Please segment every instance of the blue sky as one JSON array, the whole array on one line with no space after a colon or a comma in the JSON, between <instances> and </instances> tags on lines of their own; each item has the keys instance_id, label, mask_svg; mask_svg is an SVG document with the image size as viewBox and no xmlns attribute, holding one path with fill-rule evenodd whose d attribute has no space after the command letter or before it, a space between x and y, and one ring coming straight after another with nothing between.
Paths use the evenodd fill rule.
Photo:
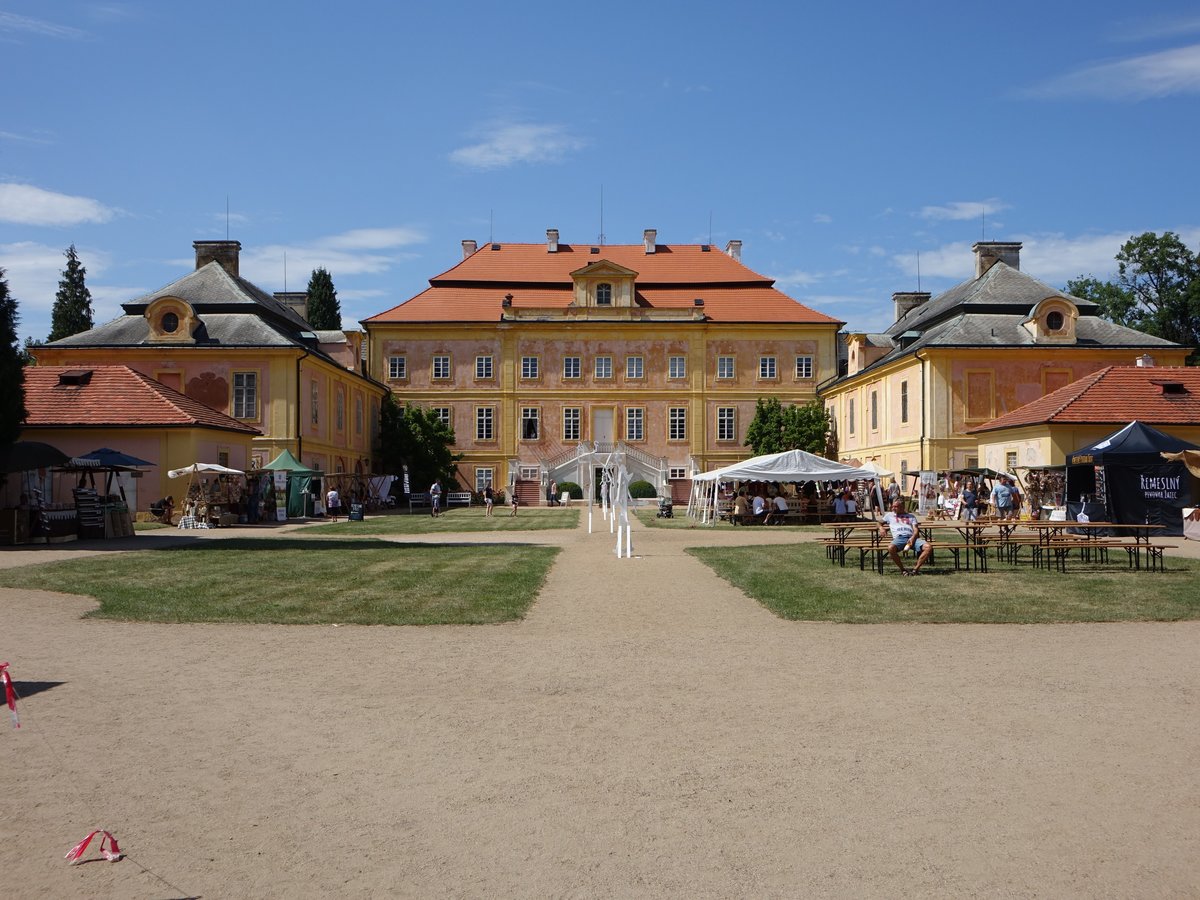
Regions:
<instances>
[{"instance_id":1,"label":"blue sky","mask_svg":"<svg viewBox=\"0 0 1200 900\"><path fill-rule=\"evenodd\" d=\"M21 309L20 335L45 338L65 247L76 244L101 322L117 316L120 303L160 287L192 269L192 240L230 237L242 241L242 273L267 290L303 290L314 266L331 270L347 326L407 299L461 258L460 241L540 242L552 226L566 243L592 243L603 232L608 243L639 243L644 228L657 228L660 243L744 242L743 261L797 299L866 331L891 324L891 292L919 287L936 293L972 274L971 244L978 239L1023 241L1022 269L1058 287L1077 274L1112 275L1116 250L1132 233L1173 230L1200 248L1200 209L1195 175L1200 134L1200 10L1194 3L816 4L785 2L547 4L543 3L257 2L214 4L0 0L0 263Z\"/></svg>"}]
</instances>

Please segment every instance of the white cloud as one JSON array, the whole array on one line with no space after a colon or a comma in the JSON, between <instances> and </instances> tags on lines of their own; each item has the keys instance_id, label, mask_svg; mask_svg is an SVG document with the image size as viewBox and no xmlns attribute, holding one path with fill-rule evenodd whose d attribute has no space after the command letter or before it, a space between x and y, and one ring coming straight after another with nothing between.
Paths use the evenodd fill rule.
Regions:
<instances>
[{"instance_id":1,"label":"white cloud","mask_svg":"<svg viewBox=\"0 0 1200 900\"><path fill-rule=\"evenodd\" d=\"M1111 100L1139 100L1163 97L1175 94L1200 93L1200 43L1160 52L1088 66L1052 79L1025 92L1029 96L1048 99L1071 97L1087 97Z\"/></svg>"},{"instance_id":2,"label":"white cloud","mask_svg":"<svg viewBox=\"0 0 1200 900\"><path fill-rule=\"evenodd\" d=\"M1178 39L1181 35L1200 32L1200 16L1193 15L1178 17L1158 17L1140 22L1121 22L1116 25L1117 30L1110 36L1114 41L1128 42L1141 41L1165 38Z\"/></svg>"},{"instance_id":3,"label":"white cloud","mask_svg":"<svg viewBox=\"0 0 1200 900\"><path fill-rule=\"evenodd\" d=\"M801 270L793 270L789 272L778 275L774 279L776 288L782 290L810 285L817 283L821 280L820 276L813 273L806 272Z\"/></svg>"},{"instance_id":4,"label":"white cloud","mask_svg":"<svg viewBox=\"0 0 1200 900\"><path fill-rule=\"evenodd\" d=\"M415 257L412 252L403 252L401 248L425 241L425 235L413 227L356 229L338 234L320 237L304 244L282 245L269 245L242 252L240 256L240 270L243 276L260 285L284 283L285 256L288 290L304 290L313 269L324 268L331 273L336 286L339 276L386 273L396 264Z\"/></svg>"},{"instance_id":5,"label":"white cloud","mask_svg":"<svg viewBox=\"0 0 1200 900\"><path fill-rule=\"evenodd\" d=\"M42 137L6 131L0 131L0 140L43 145L53 143L49 139Z\"/></svg>"},{"instance_id":6,"label":"white cloud","mask_svg":"<svg viewBox=\"0 0 1200 900\"><path fill-rule=\"evenodd\" d=\"M327 247L348 250L373 250L394 248L425 242L426 236L416 229L404 227L374 228L355 229L342 234L320 239L318 243Z\"/></svg>"},{"instance_id":7,"label":"white cloud","mask_svg":"<svg viewBox=\"0 0 1200 900\"><path fill-rule=\"evenodd\" d=\"M519 163L557 162L568 154L584 147L586 143L583 139L570 135L563 126L555 125L512 124L498 124L485 129L482 142L454 150L449 156L452 161L466 167L483 170L506 167Z\"/></svg>"},{"instance_id":8,"label":"white cloud","mask_svg":"<svg viewBox=\"0 0 1200 900\"><path fill-rule=\"evenodd\" d=\"M813 216L813 222L815 223L822 224L831 223L833 220L832 216L824 213L818 213Z\"/></svg>"},{"instance_id":9,"label":"white cloud","mask_svg":"<svg viewBox=\"0 0 1200 900\"><path fill-rule=\"evenodd\" d=\"M20 335L44 340L50 329L50 316L62 271L66 264L64 248L27 241L0 245L0 268L4 269L11 296L17 300L20 320L18 328ZM121 313L120 304L147 292L147 288L106 285L102 283L103 274L109 267L109 257L106 253L86 248L77 248L79 258L86 269L86 282L93 299L94 321L98 323L109 321Z\"/></svg>"},{"instance_id":10,"label":"white cloud","mask_svg":"<svg viewBox=\"0 0 1200 900\"><path fill-rule=\"evenodd\" d=\"M954 221L978 219L983 213L990 215L1001 210L1008 209L1009 205L995 198L986 200L974 201L960 201L952 202L939 206L924 206L918 214L922 218L936 220L950 220Z\"/></svg>"},{"instance_id":11,"label":"white cloud","mask_svg":"<svg viewBox=\"0 0 1200 900\"><path fill-rule=\"evenodd\" d=\"M23 33L62 39L81 39L87 36L86 32L70 26L60 25L50 22L0 11L0 33Z\"/></svg>"},{"instance_id":12,"label":"white cloud","mask_svg":"<svg viewBox=\"0 0 1200 900\"><path fill-rule=\"evenodd\" d=\"M2 182L0 186L0 221L24 225L49 226L63 226L87 223L105 223L113 218L116 211L91 198L74 196L48 191L29 185Z\"/></svg>"}]
</instances>

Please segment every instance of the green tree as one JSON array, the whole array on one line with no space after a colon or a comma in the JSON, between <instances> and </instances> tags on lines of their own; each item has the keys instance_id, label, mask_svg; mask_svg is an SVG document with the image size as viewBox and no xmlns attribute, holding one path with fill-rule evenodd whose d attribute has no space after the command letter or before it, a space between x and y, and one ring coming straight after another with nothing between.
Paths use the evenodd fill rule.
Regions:
<instances>
[{"instance_id":1,"label":"green tree","mask_svg":"<svg viewBox=\"0 0 1200 900\"><path fill-rule=\"evenodd\" d=\"M4 269L0 268L0 383L6 387L0 393L0 454L18 440L22 425L28 415L25 406L24 374L16 330L19 320L16 300L10 295ZM5 477L0 472L0 485Z\"/></svg>"},{"instance_id":2,"label":"green tree","mask_svg":"<svg viewBox=\"0 0 1200 900\"><path fill-rule=\"evenodd\" d=\"M456 483L456 466L462 455L451 452L455 442L455 432L433 411L406 403L403 407L389 394L383 400L380 413L380 458L386 472L399 473L402 466L407 465L412 491L423 491L437 478L447 485Z\"/></svg>"},{"instance_id":3,"label":"green tree","mask_svg":"<svg viewBox=\"0 0 1200 900\"><path fill-rule=\"evenodd\" d=\"M830 449L831 423L829 415L821 403L815 400L805 405L783 407L777 397L761 398L756 402L755 414L747 430L745 445L751 448L755 455L769 454L794 449L799 449L819 455L826 455Z\"/></svg>"},{"instance_id":4,"label":"green tree","mask_svg":"<svg viewBox=\"0 0 1200 900\"><path fill-rule=\"evenodd\" d=\"M85 283L86 269L79 261L75 246L72 244L64 253L68 262L62 273L52 312L52 327L48 340L53 341L86 331L93 327L93 314L91 294Z\"/></svg>"},{"instance_id":5,"label":"green tree","mask_svg":"<svg viewBox=\"0 0 1200 900\"><path fill-rule=\"evenodd\" d=\"M312 328L318 330L342 330L340 307L330 273L322 267L313 271L307 289L307 319Z\"/></svg>"},{"instance_id":6,"label":"green tree","mask_svg":"<svg viewBox=\"0 0 1200 900\"><path fill-rule=\"evenodd\" d=\"M1091 276L1082 276L1067 283L1066 291L1074 295L1097 302L1103 316L1114 322L1194 348L1188 362L1195 365L1200 359L1200 257L1186 246L1175 233L1167 231L1160 235L1151 231L1132 237L1122 245L1115 258L1118 264L1117 281L1101 281Z\"/></svg>"}]
</instances>

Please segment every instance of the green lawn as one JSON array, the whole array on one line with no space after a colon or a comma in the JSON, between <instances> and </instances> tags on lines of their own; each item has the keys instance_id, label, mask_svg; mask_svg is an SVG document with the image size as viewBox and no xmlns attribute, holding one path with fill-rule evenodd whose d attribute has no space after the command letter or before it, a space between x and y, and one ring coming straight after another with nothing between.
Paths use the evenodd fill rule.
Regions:
<instances>
[{"instance_id":1,"label":"green lawn","mask_svg":"<svg viewBox=\"0 0 1200 900\"><path fill-rule=\"evenodd\" d=\"M784 619L856 623L922 622L927 623L1046 623L1100 621L1180 620L1200 618L1200 564L1192 560L1167 557L1167 572L1129 571L1123 555L1102 569L1078 562L1066 573L1031 569L1028 563L1015 567L993 561L989 573L955 572L947 557L918 578L903 578L889 561L886 575L861 571L853 562L842 568L827 561L823 546L813 543L729 548L692 548L688 550L722 577Z\"/></svg>"},{"instance_id":2,"label":"green lawn","mask_svg":"<svg viewBox=\"0 0 1200 900\"><path fill-rule=\"evenodd\" d=\"M504 622L522 618L540 590L558 549L523 545L409 545L370 540L309 540L298 538L229 539L182 547L114 554L0 571L0 586L48 590L93 596L101 602L96 617L154 622L226 622L292 624L475 624Z\"/></svg>"},{"instance_id":3,"label":"green lawn","mask_svg":"<svg viewBox=\"0 0 1200 900\"><path fill-rule=\"evenodd\" d=\"M675 507L671 518L657 518L657 508L638 508L634 512L638 520L647 527L676 528L715 531L725 531L744 526L737 526L724 521L718 521L714 524L701 524L699 519L688 518L685 503ZM770 530L797 533L828 534L829 530L819 525L771 525ZM745 526L747 528L761 528L769 526Z\"/></svg>"},{"instance_id":4,"label":"green lawn","mask_svg":"<svg viewBox=\"0 0 1200 900\"><path fill-rule=\"evenodd\" d=\"M493 517L485 517L483 507L456 507L435 518L427 513L393 513L377 516L369 516L363 521L350 521L343 519L336 523L307 526L303 534L341 535L348 536L434 534L448 534L458 532L534 531L576 528L579 523L580 510L571 508L533 509L521 508L516 517L509 517L509 507L496 506Z\"/></svg>"}]
</instances>

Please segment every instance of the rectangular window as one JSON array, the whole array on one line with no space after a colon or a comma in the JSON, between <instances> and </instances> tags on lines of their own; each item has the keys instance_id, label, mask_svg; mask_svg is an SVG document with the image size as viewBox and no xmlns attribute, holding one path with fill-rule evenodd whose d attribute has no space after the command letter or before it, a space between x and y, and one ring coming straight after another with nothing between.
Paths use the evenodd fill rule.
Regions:
<instances>
[{"instance_id":1,"label":"rectangular window","mask_svg":"<svg viewBox=\"0 0 1200 900\"><path fill-rule=\"evenodd\" d=\"M681 441L687 439L686 418L686 408L682 407L673 407L669 409L669 416L668 439L671 441Z\"/></svg>"},{"instance_id":2,"label":"rectangular window","mask_svg":"<svg viewBox=\"0 0 1200 900\"><path fill-rule=\"evenodd\" d=\"M878 430L878 391L873 389L870 393L870 416L871 430L874 431Z\"/></svg>"},{"instance_id":3,"label":"rectangular window","mask_svg":"<svg viewBox=\"0 0 1200 900\"><path fill-rule=\"evenodd\" d=\"M900 419L901 423L907 423L909 420L909 409L908 382L905 380L900 383Z\"/></svg>"},{"instance_id":4,"label":"rectangular window","mask_svg":"<svg viewBox=\"0 0 1200 900\"><path fill-rule=\"evenodd\" d=\"M564 357L563 364L563 379L579 379L581 376L581 358L576 356Z\"/></svg>"},{"instance_id":5,"label":"rectangular window","mask_svg":"<svg viewBox=\"0 0 1200 900\"><path fill-rule=\"evenodd\" d=\"M493 378L493 357L489 355L487 356L477 356L475 362L475 375L476 379L489 379Z\"/></svg>"},{"instance_id":6,"label":"rectangular window","mask_svg":"<svg viewBox=\"0 0 1200 900\"><path fill-rule=\"evenodd\" d=\"M848 434L852 436L855 434L855 418L856 408L855 399L852 397L848 399L847 428Z\"/></svg>"},{"instance_id":7,"label":"rectangular window","mask_svg":"<svg viewBox=\"0 0 1200 900\"><path fill-rule=\"evenodd\" d=\"M643 379L643 358L640 356L631 356L626 358L626 378L631 379Z\"/></svg>"},{"instance_id":8,"label":"rectangular window","mask_svg":"<svg viewBox=\"0 0 1200 900\"><path fill-rule=\"evenodd\" d=\"M355 433L362 436L364 424L364 408L363 399L360 395L355 397Z\"/></svg>"},{"instance_id":9,"label":"rectangular window","mask_svg":"<svg viewBox=\"0 0 1200 900\"><path fill-rule=\"evenodd\" d=\"M717 379L733 379L735 375L735 361L733 356L719 356L717 362Z\"/></svg>"},{"instance_id":10,"label":"rectangular window","mask_svg":"<svg viewBox=\"0 0 1200 900\"><path fill-rule=\"evenodd\" d=\"M521 440L539 440L539 409L535 407L532 408L522 408L521 413Z\"/></svg>"},{"instance_id":11,"label":"rectangular window","mask_svg":"<svg viewBox=\"0 0 1200 900\"><path fill-rule=\"evenodd\" d=\"M670 356L668 363L668 377L672 379L686 378L686 356Z\"/></svg>"},{"instance_id":12,"label":"rectangular window","mask_svg":"<svg viewBox=\"0 0 1200 900\"><path fill-rule=\"evenodd\" d=\"M564 441L578 441L581 437L581 408L563 408L563 414L562 437Z\"/></svg>"},{"instance_id":13,"label":"rectangular window","mask_svg":"<svg viewBox=\"0 0 1200 900\"><path fill-rule=\"evenodd\" d=\"M1005 467L1007 472L1013 472L1018 464L1018 452L1014 450L1010 450L1005 452Z\"/></svg>"},{"instance_id":14,"label":"rectangular window","mask_svg":"<svg viewBox=\"0 0 1200 900\"><path fill-rule=\"evenodd\" d=\"M240 419L257 419L258 415L257 400L257 372L234 372L233 377L233 417Z\"/></svg>"},{"instance_id":15,"label":"rectangular window","mask_svg":"<svg viewBox=\"0 0 1200 900\"><path fill-rule=\"evenodd\" d=\"M686 467L670 467L668 470L668 480L683 480L687 479L687 471Z\"/></svg>"},{"instance_id":16,"label":"rectangular window","mask_svg":"<svg viewBox=\"0 0 1200 900\"><path fill-rule=\"evenodd\" d=\"M476 411L476 440L481 441L490 441L494 440L494 409L491 407L479 407Z\"/></svg>"},{"instance_id":17,"label":"rectangular window","mask_svg":"<svg viewBox=\"0 0 1200 900\"><path fill-rule=\"evenodd\" d=\"M481 492L488 486L494 484L494 467L476 467L475 472L475 488L476 492Z\"/></svg>"},{"instance_id":18,"label":"rectangular window","mask_svg":"<svg viewBox=\"0 0 1200 900\"><path fill-rule=\"evenodd\" d=\"M627 408L626 413L626 423L625 436L627 441L642 441L644 438L644 410L641 408Z\"/></svg>"},{"instance_id":19,"label":"rectangular window","mask_svg":"<svg viewBox=\"0 0 1200 900\"><path fill-rule=\"evenodd\" d=\"M798 379L811 379L813 376L813 360L812 356L797 356L795 360L795 377Z\"/></svg>"},{"instance_id":20,"label":"rectangular window","mask_svg":"<svg viewBox=\"0 0 1200 900\"><path fill-rule=\"evenodd\" d=\"M389 379L407 379L407 364L405 356L392 356L388 358L388 375Z\"/></svg>"},{"instance_id":21,"label":"rectangular window","mask_svg":"<svg viewBox=\"0 0 1200 900\"><path fill-rule=\"evenodd\" d=\"M733 407L721 407L717 409L717 433L716 437L718 441L732 441L736 439L736 409Z\"/></svg>"},{"instance_id":22,"label":"rectangular window","mask_svg":"<svg viewBox=\"0 0 1200 900\"><path fill-rule=\"evenodd\" d=\"M436 380L444 380L450 378L450 355L434 355L432 361L432 377Z\"/></svg>"},{"instance_id":23,"label":"rectangular window","mask_svg":"<svg viewBox=\"0 0 1200 900\"><path fill-rule=\"evenodd\" d=\"M227 468L229 467L230 458L228 450L218 450L218 464Z\"/></svg>"},{"instance_id":24,"label":"rectangular window","mask_svg":"<svg viewBox=\"0 0 1200 900\"><path fill-rule=\"evenodd\" d=\"M521 370L521 377L524 379L537 379L539 376L539 358L535 356L527 356L522 357Z\"/></svg>"},{"instance_id":25,"label":"rectangular window","mask_svg":"<svg viewBox=\"0 0 1200 900\"><path fill-rule=\"evenodd\" d=\"M345 397L344 388L339 387L336 391L336 402L335 409L336 429L343 432L345 425Z\"/></svg>"},{"instance_id":26,"label":"rectangular window","mask_svg":"<svg viewBox=\"0 0 1200 900\"><path fill-rule=\"evenodd\" d=\"M595 377L598 379L612 379L612 358L609 356L598 356L595 360Z\"/></svg>"},{"instance_id":27,"label":"rectangular window","mask_svg":"<svg viewBox=\"0 0 1200 900\"><path fill-rule=\"evenodd\" d=\"M452 415L450 407L432 407L431 410L446 427L451 427L451 421Z\"/></svg>"},{"instance_id":28,"label":"rectangular window","mask_svg":"<svg viewBox=\"0 0 1200 900\"><path fill-rule=\"evenodd\" d=\"M759 380L774 380L777 376L776 358L772 356L763 356L759 358Z\"/></svg>"},{"instance_id":29,"label":"rectangular window","mask_svg":"<svg viewBox=\"0 0 1200 900\"><path fill-rule=\"evenodd\" d=\"M520 466L518 472L519 479L523 481L535 481L540 480L541 474L539 467L535 466Z\"/></svg>"},{"instance_id":30,"label":"rectangular window","mask_svg":"<svg viewBox=\"0 0 1200 900\"><path fill-rule=\"evenodd\" d=\"M317 380L311 380L311 422L314 426L319 424L319 388Z\"/></svg>"}]
</instances>

